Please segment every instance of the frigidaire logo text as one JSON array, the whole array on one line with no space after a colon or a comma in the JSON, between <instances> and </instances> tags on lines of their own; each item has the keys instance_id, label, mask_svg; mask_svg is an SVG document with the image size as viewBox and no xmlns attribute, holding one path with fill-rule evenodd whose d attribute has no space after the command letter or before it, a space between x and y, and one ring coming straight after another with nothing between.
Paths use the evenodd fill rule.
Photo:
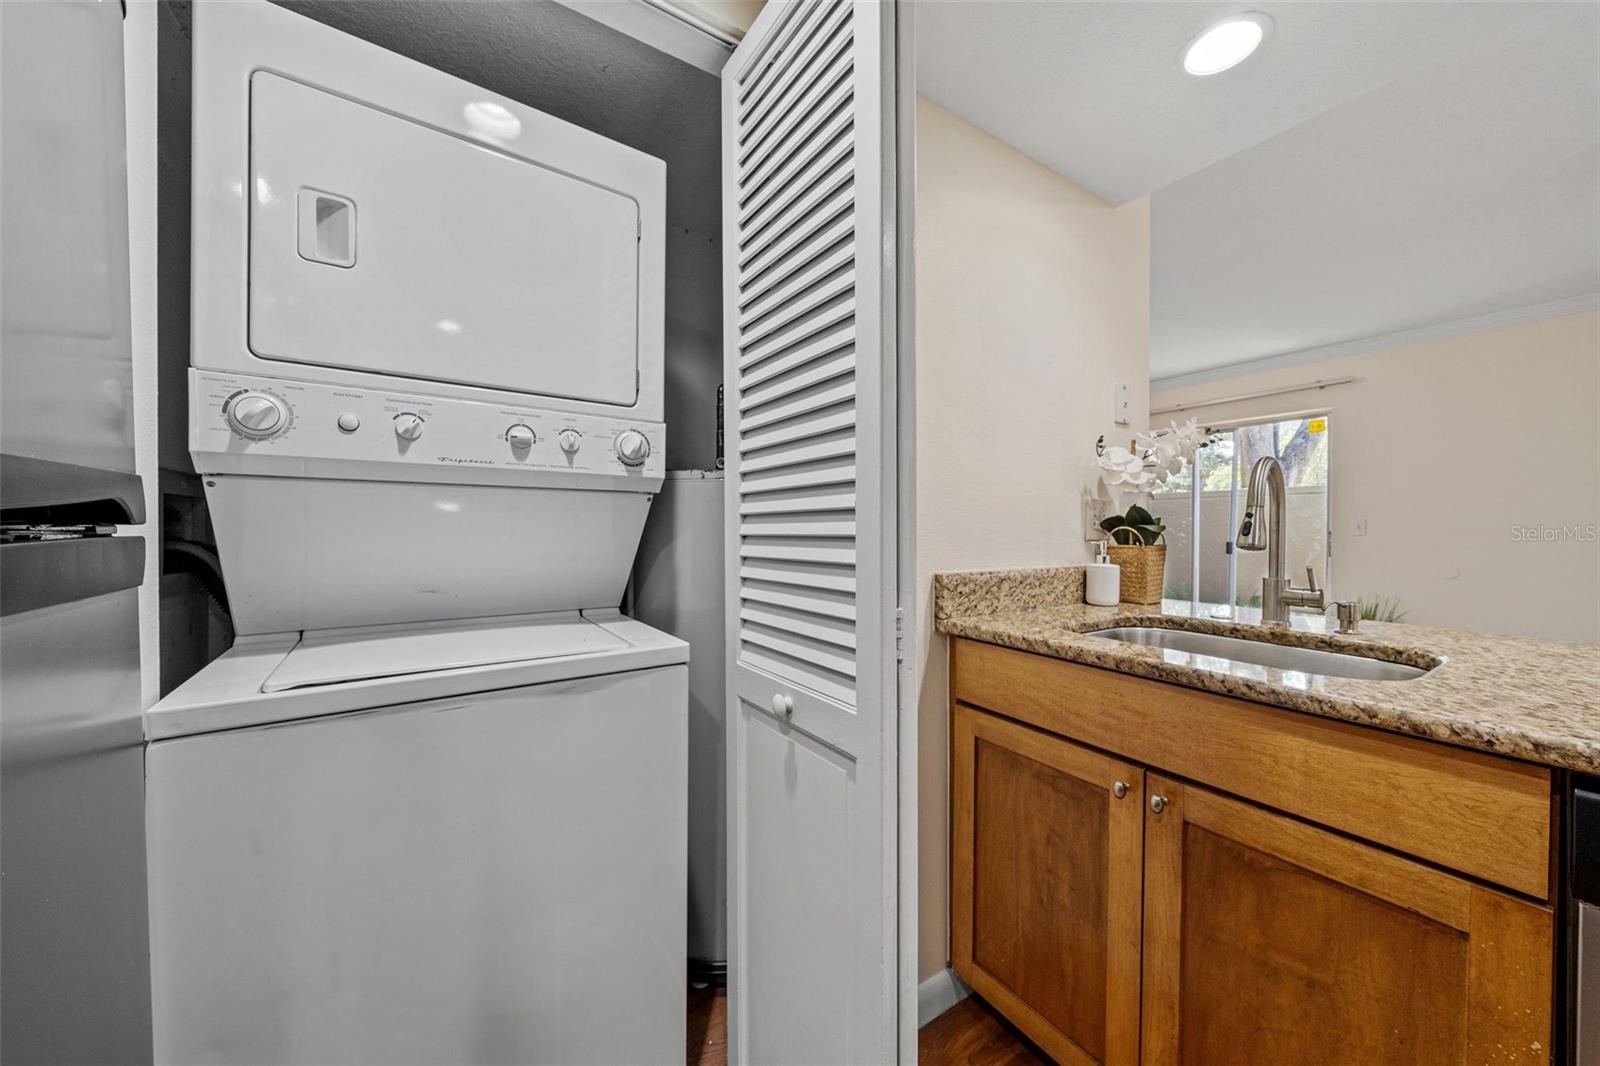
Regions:
<instances>
[{"instance_id":1,"label":"frigidaire logo text","mask_svg":"<svg viewBox=\"0 0 1600 1066\"><path fill-rule=\"evenodd\" d=\"M482 465L493 465L494 461L490 459L482 458L467 458L447 456L440 456L437 461L444 463L459 464Z\"/></svg>"}]
</instances>

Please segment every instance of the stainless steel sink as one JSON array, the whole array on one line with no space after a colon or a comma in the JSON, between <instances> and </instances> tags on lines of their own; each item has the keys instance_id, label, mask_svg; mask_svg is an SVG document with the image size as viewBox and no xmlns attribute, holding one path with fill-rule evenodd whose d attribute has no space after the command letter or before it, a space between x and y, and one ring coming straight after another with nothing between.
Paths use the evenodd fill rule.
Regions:
<instances>
[{"instance_id":1,"label":"stainless steel sink","mask_svg":"<svg viewBox=\"0 0 1600 1066\"><path fill-rule=\"evenodd\" d=\"M1409 665L1331 651L1274 644L1260 641L1173 629L1150 627L1117 627L1092 631L1088 635L1134 644L1161 648L1178 655L1168 655L1169 661L1201 668L1237 673L1229 664L1243 664L1301 674L1369 680L1396 681L1410 680L1426 675L1429 670Z\"/></svg>"}]
</instances>

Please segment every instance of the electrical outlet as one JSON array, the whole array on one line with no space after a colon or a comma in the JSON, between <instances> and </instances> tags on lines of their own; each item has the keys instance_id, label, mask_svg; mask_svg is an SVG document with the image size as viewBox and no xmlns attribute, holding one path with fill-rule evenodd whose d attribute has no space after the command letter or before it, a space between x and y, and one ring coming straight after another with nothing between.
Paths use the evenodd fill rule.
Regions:
<instances>
[{"instance_id":1,"label":"electrical outlet","mask_svg":"<svg viewBox=\"0 0 1600 1066\"><path fill-rule=\"evenodd\" d=\"M1100 496L1086 492L1083 497L1083 517L1084 539L1089 542L1105 539L1107 535L1100 527L1101 521L1113 514L1113 502Z\"/></svg>"},{"instance_id":2,"label":"electrical outlet","mask_svg":"<svg viewBox=\"0 0 1600 1066\"><path fill-rule=\"evenodd\" d=\"M1368 522L1367 518L1363 516L1354 521L1352 529L1352 536L1365 537L1368 533Z\"/></svg>"}]
</instances>

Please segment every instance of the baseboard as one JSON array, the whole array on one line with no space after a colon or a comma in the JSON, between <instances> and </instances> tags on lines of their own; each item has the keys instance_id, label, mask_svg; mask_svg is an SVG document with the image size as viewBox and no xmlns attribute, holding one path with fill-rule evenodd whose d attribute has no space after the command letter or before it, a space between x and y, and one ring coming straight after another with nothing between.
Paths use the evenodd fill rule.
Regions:
<instances>
[{"instance_id":1,"label":"baseboard","mask_svg":"<svg viewBox=\"0 0 1600 1066\"><path fill-rule=\"evenodd\" d=\"M918 1025L919 1029L949 1010L970 994L970 990L955 974L953 970L946 968L924 980L918 985Z\"/></svg>"}]
</instances>

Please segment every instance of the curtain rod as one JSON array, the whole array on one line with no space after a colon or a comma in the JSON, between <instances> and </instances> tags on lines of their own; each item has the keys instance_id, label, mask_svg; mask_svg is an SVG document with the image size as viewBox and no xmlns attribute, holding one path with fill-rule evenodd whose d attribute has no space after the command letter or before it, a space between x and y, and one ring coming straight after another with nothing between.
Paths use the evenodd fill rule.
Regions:
<instances>
[{"instance_id":1,"label":"curtain rod","mask_svg":"<svg viewBox=\"0 0 1600 1066\"><path fill-rule=\"evenodd\" d=\"M1199 408L1208 407L1305 391L1320 390L1357 381L1354 376L1337 378L1321 379L1308 383L1183 403L1154 408L1150 412L1151 416L1173 413Z\"/></svg>"}]
</instances>

